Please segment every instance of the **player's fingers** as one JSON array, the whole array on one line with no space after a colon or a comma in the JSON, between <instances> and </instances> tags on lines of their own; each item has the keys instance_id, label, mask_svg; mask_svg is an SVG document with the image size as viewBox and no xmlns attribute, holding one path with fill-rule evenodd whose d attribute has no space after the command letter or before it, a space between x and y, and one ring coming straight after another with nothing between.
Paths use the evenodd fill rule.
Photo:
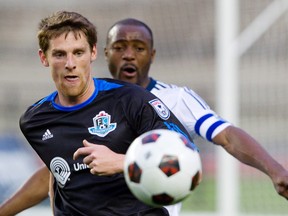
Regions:
<instances>
[{"instance_id":1,"label":"player's fingers","mask_svg":"<svg viewBox=\"0 0 288 216\"><path fill-rule=\"evenodd\" d=\"M94 146L96 144L91 143L84 139L83 141L83 145L86 147Z\"/></svg>"},{"instance_id":2,"label":"player's fingers","mask_svg":"<svg viewBox=\"0 0 288 216\"><path fill-rule=\"evenodd\" d=\"M288 191L286 190L287 191L283 191L279 193L279 194L288 200Z\"/></svg>"},{"instance_id":3,"label":"player's fingers","mask_svg":"<svg viewBox=\"0 0 288 216\"><path fill-rule=\"evenodd\" d=\"M280 184L276 185L276 189L279 195L280 195L286 198L287 200L288 198L288 185L285 183L278 183Z\"/></svg>"},{"instance_id":4,"label":"player's fingers","mask_svg":"<svg viewBox=\"0 0 288 216\"><path fill-rule=\"evenodd\" d=\"M93 168L91 168L90 171L91 174L94 175L100 176L104 176L104 173L100 172L98 172Z\"/></svg>"},{"instance_id":5,"label":"player's fingers","mask_svg":"<svg viewBox=\"0 0 288 216\"><path fill-rule=\"evenodd\" d=\"M92 169L94 168L90 169L90 173L93 175L96 175L95 171Z\"/></svg>"},{"instance_id":6,"label":"player's fingers","mask_svg":"<svg viewBox=\"0 0 288 216\"><path fill-rule=\"evenodd\" d=\"M73 159L75 160L81 156L85 156L91 154L93 150L94 149L98 146L97 145L93 143L88 142L87 140L83 140L83 143L84 147L82 147L76 150L76 151L73 155Z\"/></svg>"},{"instance_id":7,"label":"player's fingers","mask_svg":"<svg viewBox=\"0 0 288 216\"><path fill-rule=\"evenodd\" d=\"M87 165L91 168L93 167L93 163L92 165L93 160L93 156L89 155L83 158L83 163Z\"/></svg>"},{"instance_id":8,"label":"player's fingers","mask_svg":"<svg viewBox=\"0 0 288 216\"><path fill-rule=\"evenodd\" d=\"M78 159L80 156L86 156L90 154L92 150L90 147L82 147L78 149L74 152L73 157L74 160Z\"/></svg>"}]
</instances>

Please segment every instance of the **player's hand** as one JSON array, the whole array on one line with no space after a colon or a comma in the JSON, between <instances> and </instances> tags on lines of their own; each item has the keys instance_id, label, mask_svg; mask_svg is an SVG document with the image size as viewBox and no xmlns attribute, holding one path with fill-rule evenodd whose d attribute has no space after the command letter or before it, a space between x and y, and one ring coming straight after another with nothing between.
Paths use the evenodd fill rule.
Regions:
<instances>
[{"instance_id":1,"label":"player's hand","mask_svg":"<svg viewBox=\"0 0 288 216\"><path fill-rule=\"evenodd\" d=\"M273 180L274 186L279 195L280 195L287 199L288 201L288 171L284 170L280 172L281 173L277 175Z\"/></svg>"},{"instance_id":2,"label":"player's hand","mask_svg":"<svg viewBox=\"0 0 288 216\"><path fill-rule=\"evenodd\" d=\"M81 156L84 156L83 163L84 163L89 166L91 174L96 175L114 175L112 174L123 172L124 163L124 159L125 155L121 154L118 154L114 152L107 147L103 145L99 145L92 143L91 143L84 139L83 144L85 146L80 148L74 153L73 158L75 160Z\"/></svg>"}]
</instances>

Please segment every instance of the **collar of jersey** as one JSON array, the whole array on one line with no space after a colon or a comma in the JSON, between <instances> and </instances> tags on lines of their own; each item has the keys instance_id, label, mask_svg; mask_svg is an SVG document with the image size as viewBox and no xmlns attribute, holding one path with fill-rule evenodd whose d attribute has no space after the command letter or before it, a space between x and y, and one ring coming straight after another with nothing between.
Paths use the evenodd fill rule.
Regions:
<instances>
[{"instance_id":1,"label":"collar of jersey","mask_svg":"<svg viewBox=\"0 0 288 216\"><path fill-rule=\"evenodd\" d=\"M146 90L151 91L154 87L156 85L156 81L152 78L150 78L150 81L147 87L146 86Z\"/></svg>"},{"instance_id":2,"label":"collar of jersey","mask_svg":"<svg viewBox=\"0 0 288 216\"><path fill-rule=\"evenodd\" d=\"M92 102L96 97L97 96L99 91L103 91L123 86L115 83L110 83L107 81L103 80L99 80L95 78L93 78L95 87L95 89L93 93L88 100L80 104L78 104L74 106L68 107L62 106L58 104L55 103L55 99L58 94L57 91L51 94L50 98L54 107L55 108L59 110L68 112L70 111L74 111L82 108L86 106Z\"/></svg>"}]
</instances>

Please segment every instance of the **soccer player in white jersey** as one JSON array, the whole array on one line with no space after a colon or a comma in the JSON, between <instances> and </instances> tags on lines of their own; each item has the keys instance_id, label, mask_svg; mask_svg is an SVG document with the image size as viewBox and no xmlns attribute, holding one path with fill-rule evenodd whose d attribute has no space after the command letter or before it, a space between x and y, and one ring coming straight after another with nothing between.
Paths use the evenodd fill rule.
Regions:
<instances>
[{"instance_id":1,"label":"soccer player in white jersey","mask_svg":"<svg viewBox=\"0 0 288 216\"><path fill-rule=\"evenodd\" d=\"M268 175L271 179L278 193L286 198L288 197L288 172L265 151L258 142L245 132L219 117L195 92L188 88L171 85L156 81L149 77L149 69L155 57L156 50L153 47L153 35L151 29L144 23L135 19L125 19L114 24L108 31L105 51L106 59L108 63L109 70L114 79L118 79L139 85L150 91L162 100L184 125L192 137L198 135L213 143L220 145L229 153L242 162L258 169ZM179 215L179 206L168 207L170 214L174 216Z\"/></svg>"},{"instance_id":2,"label":"soccer player in white jersey","mask_svg":"<svg viewBox=\"0 0 288 216\"><path fill-rule=\"evenodd\" d=\"M135 19L126 19L115 23L108 31L105 51L106 59L108 63L109 69L114 79L118 79L139 85L150 91L162 100L173 112L186 128L192 137L201 136L215 144L222 146L225 150L236 158L241 162L256 168L269 176L273 183L276 191L283 197L288 198L288 172L265 151L258 142L245 132L222 119L211 110L207 104L193 91L189 88L166 84L155 80L149 77L149 69L154 60L156 51L153 47L153 35L151 29L144 23ZM48 178L49 172L45 167L37 171L21 189L0 208L0 216L13 215L29 207L34 205L47 197L48 187ZM177 205L172 208L168 207L170 214L174 216L179 215L180 207L181 206ZM38 192L41 187L43 188L42 192Z\"/></svg>"}]
</instances>

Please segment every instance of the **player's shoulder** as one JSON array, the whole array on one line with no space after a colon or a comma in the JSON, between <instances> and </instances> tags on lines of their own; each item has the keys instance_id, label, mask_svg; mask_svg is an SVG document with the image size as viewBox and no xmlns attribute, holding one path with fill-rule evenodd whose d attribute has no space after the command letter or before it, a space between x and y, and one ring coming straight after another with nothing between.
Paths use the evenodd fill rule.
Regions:
<instances>
[{"instance_id":1,"label":"player's shoulder","mask_svg":"<svg viewBox=\"0 0 288 216\"><path fill-rule=\"evenodd\" d=\"M56 97L57 93L56 91L47 96L42 98L31 105L27 108L25 112L21 115L20 120L20 126L22 126L30 122L34 122L34 124L38 124L36 123L37 121L40 125L44 120L45 118L49 119L49 118L47 114L51 108L52 107L51 104L54 98Z\"/></svg>"},{"instance_id":2,"label":"player's shoulder","mask_svg":"<svg viewBox=\"0 0 288 216\"><path fill-rule=\"evenodd\" d=\"M162 81L156 80L155 80L151 78L151 81L148 87L146 88L152 92L156 92L159 91L164 92L177 93L179 94L191 91L191 92L195 92L193 90L185 86L181 86L174 84L169 84Z\"/></svg>"},{"instance_id":3,"label":"player's shoulder","mask_svg":"<svg viewBox=\"0 0 288 216\"><path fill-rule=\"evenodd\" d=\"M37 110L38 109L45 109L46 105L47 104L48 104L54 100L57 95L57 92L55 91L50 94L42 98L34 103L28 108L26 112L30 111L30 112L35 109Z\"/></svg>"},{"instance_id":4,"label":"player's shoulder","mask_svg":"<svg viewBox=\"0 0 288 216\"><path fill-rule=\"evenodd\" d=\"M133 101L141 101L150 100L155 97L155 96L148 91L142 87L138 85L119 80L117 80L109 78L102 78L98 80L101 82L105 82L110 84L107 85L112 86L114 86L113 97L116 99L114 100L124 101L128 103L129 101L129 103Z\"/></svg>"},{"instance_id":5,"label":"player's shoulder","mask_svg":"<svg viewBox=\"0 0 288 216\"><path fill-rule=\"evenodd\" d=\"M147 85L147 90L151 91L154 90L163 90L172 89L176 89L180 88L180 87L174 84L170 84L157 80L156 80L152 78L150 78L150 82L148 86Z\"/></svg>"},{"instance_id":6,"label":"player's shoulder","mask_svg":"<svg viewBox=\"0 0 288 216\"><path fill-rule=\"evenodd\" d=\"M55 91L50 94L42 98L34 103L29 107L28 108L26 111L27 112L36 112L34 111L44 109L48 108L50 103L54 100L57 95L57 92Z\"/></svg>"},{"instance_id":7,"label":"player's shoulder","mask_svg":"<svg viewBox=\"0 0 288 216\"><path fill-rule=\"evenodd\" d=\"M179 102L181 100L186 102L187 104L189 101L189 104L194 103L192 104L197 104L204 108L209 108L209 107L205 100L200 96L195 91L190 88L186 86L180 86L173 84L168 84L161 81L155 80L154 81L154 86L151 90L151 92L160 98L164 98L168 97L170 102L173 99L178 101Z\"/></svg>"},{"instance_id":8,"label":"player's shoulder","mask_svg":"<svg viewBox=\"0 0 288 216\"><path fill-rule=\"evenodd\" d=\"M107 90L120 88L124 90L121 91L129 90L133 89L133 90L137 91L141 91L145 90L141 87L135 84L132 84L124 81L108 78L96 78L98 79L94 79L94 80L96 84L96 88L101 91L102 90Z\"/></svg>"}]
</instances>

